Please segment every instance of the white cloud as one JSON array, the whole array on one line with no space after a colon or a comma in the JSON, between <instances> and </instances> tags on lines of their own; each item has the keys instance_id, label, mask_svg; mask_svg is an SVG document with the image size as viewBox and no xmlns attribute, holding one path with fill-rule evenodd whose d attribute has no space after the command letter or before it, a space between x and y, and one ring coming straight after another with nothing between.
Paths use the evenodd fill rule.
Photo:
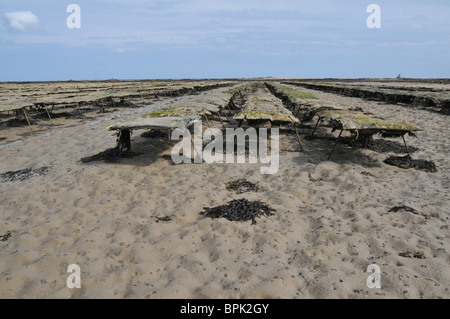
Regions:
<instances>
[{"instance_id":1,"label":"white cloud","mask_svg":"<svg viewBox=\"0 0 450 319\"><path fill-rule=\"evenodd\" d=\"M8 27L12 30L24 32L27 32L35 30L40 26L40 22L38 17L30 11L18 11L14 12L8 12L4 14Z\"/></svg>"},{"instance_id":2,"label":"white cloud","mask_svg":"<svg viewBox=\"0 0 450 319\"><path fill-rule=\"evenodd\" d=\"M122 48L118 48L114 51L117 53L121 53L119 54L126 53L136 51L136 48L132 48L126 47L128 48L120 47Z\"/></svg>"}]
</instances>

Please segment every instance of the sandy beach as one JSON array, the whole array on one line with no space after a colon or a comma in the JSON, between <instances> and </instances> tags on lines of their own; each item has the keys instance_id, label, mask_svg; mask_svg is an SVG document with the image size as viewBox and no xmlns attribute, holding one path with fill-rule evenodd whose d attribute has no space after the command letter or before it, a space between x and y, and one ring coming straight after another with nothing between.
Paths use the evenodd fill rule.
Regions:
<instances>
[{"instance_id":1,"label":"sandy beach","mask_svg":"<svg viewBox=\"0 0 450 319\"><path fill-rule=\"evenodd\" d=\"M102 114L92 113L89 119L54 119L56 126L43 125L31 135L27 126L0 129L0 173L31 168L48 167L46 173L23 180L0 180L0 277L0 298L283 298L450 298L450 232L449 228L450 188L450 130L448 115L417 107L372 101L303 89L307 93L313 93L322 101L362 109L385 119L410 123L421 128L417 138L406 137L408 145L418 149L412 157L435 162L438 171L434 173L391 166L383 162L391 153L380 153L339 144L331 160L326 160L338 134L325 127L319 127L316 139L306 140L316 122L305 123L299 128L304 152L300 152L295 133L281 131L279 169L274 175L261 175L260 164L174 164L166 158L174 144L165 137L150 138L142 137L143 130L135 131L132 137L133 152L141 154L112 163L101 161L83 163L79 160L115 146L116 136L105 129L109 126L142 115L189 96L146 100L146 106ZM265 203L275 210L272 216L257 217L256 224L204 217L201 213L204 208L227 204L231 200L244 198ZM226 188L226 183L243 178L258 185L259 190L239 194ZM78 264L81 270L81 289L68 289L67 284L67 265ZM378 264L381 270L381 290L367 287L367 266ZM394 207L403 205L413 208L415 213L405 210L389 211ZM220 122L213 120L213 125L220 128ZM222 92L228 87L212 90Z\"/></svg>"}]
</instances>

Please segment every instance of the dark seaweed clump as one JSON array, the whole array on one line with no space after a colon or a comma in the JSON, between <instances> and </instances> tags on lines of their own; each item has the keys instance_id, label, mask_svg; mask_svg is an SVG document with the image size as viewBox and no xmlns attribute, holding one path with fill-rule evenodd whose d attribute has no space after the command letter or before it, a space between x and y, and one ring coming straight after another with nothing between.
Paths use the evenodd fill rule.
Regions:
<instances>
[{"instance_id":1,"label":"dark seaweed clump","mask_svg":"<svg viewBox=\"0 0 450 319\"><path fill-rule=\"evenodd\" d=\"M13 118L15 119L11 119L1 124L4 124L9 127L17 127L28 126L28 123L26 119L19 119ZM30 123L30 124L34 124L31 120Z\"/></svg>"},{"instance_id":2,"label":"dark seaweed clump","mask_svg":"<svg viewBox=\"0 0 450 319\"><path fill-rule=\"evenodd\" d=\"M416 215L422 216L426 219L430 219L432 217L437 217L437 215L436 214L432 214L430 215L425 213L419 212L415 209L411 207L404 205L400 205L402 206L396 206L390 209L389 212L395 212L402 211L409 212Z\"/></svg>"},{"instance_id":3,"label":"dark seaweed clump","mask_svg":"<svg viewBox=\"0 0 450 319\"><path fill-rule=\"evenodd\" d=\"M414 214L418 214L418 211L415 209L408 206L402 205L400 206L396 206L390 209L389 212L393 212L404 211L410 212Z\"/></svg>"},{"instance_id":4,"label":"dark seaweed clump","mask_svg":"<svg viewBox=\"0 0 450 319\"><path fill-rule=\"evenodd\" d=\"M77 113L61 112L52 113L54 112L51 113L51 118L54 119L58 118L75 119L87 119L89 118L81 114ZM36 119L48 119L48 114L44 111L33 115L33 118Z\"/></svg>"},{"instance_id":5,"label":"dark seaweed clump","mask_svg":"<svg viewBox=\"0 0 450 319\"><path fill-rule=\"evenodd\" d=\"M414 252L407 251L405 252L399 253L399 256L407 258L425 259L425 256L423 252L422 251Z\"/></svg>"},{"instance_id":6,"label":"dark seaweed clump","mask_svg":"<svg viewBox=\"0 0 450 319\"><path fill-rule=\"evenodd\" d=\"M214 218L225 218L230 221L247 221L251 220L254 225L256 222L255 218L264 215L269 216L274 215L271 211L276 211L264 203L257 201L249 201L246 199L240 199L238 200L229 201L228 205L224 205L218 206L211 208L204 207L204 211L201 212L201 214L207 217Z\"/></svg>"},{"instance_id":7,"label":"dark seaweed clump","mask_svg":"<svg viewBox=\"0 0 450 319\"><path fill-rule=\"evenodd\" d=\"M259 187L254 183L250 182L245 179L240 179L235 181L231 181L226 184L226 189L230 191L236 191L237 194L241 194L247 192L253 191L257 192L259 191Z\"/></svg>"},{"instance_id":8,"label":"dark seaweed clump","mask_svg":"<svg viewBox=\"0 0 450 319\"><path fill-rule=\"evenodd\" d=\"M11 231L7 231L4 235L0 235L0 241L4 242L8 240L11 236L12 238Z\"/></svg>"},{"instance_id":9,"label":"dark seaweed clump","mask_svg":"<svg viewBox=\"0 0 450 319\"><path fill-rule=\"evenodd\" d=\"M165 216L161 217L155 217L156 223L163 222L168 222L172 220L172 219L176 216L172 214L172 215Z\"/></svg>"},{"instance_id":10,"label":"dark seaweed clump","mask_svg":"<svg viewBox=\"0 0 450 319\"><path fill-rule=\"evenodd\" d=\"M403 157L392 156L383 161L387 164L405 169L413 168L419 170L423 170L427 172L431 172L432 173L437 172L437 169L435 163L431 161L421 160L417 160L413 159L410 155L407 155Z\"/></svg>"},{"instance_id":11,"label":"dark seaweed clump","mask_svg":"<svg viewBox=\"0 0 450 319\"><path fill-rule=\"evenodd\" d=\"M16 171L11 171L1 174L0 173L0 177L6 182L10 181L21 180L22 181L32 177L37 176L44 175L48 173L51 167L49 166L44 166L46 167L36 168L38 169L29 168Z\"/></svg>"}]
</instances>

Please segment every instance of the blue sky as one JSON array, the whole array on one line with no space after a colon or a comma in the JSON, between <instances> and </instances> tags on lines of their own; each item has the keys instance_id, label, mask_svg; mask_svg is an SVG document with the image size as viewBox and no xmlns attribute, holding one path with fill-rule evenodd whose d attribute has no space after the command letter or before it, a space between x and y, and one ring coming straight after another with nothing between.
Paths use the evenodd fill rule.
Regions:
<instances>
[{"instance_id":1,"label":"blue sky","mask_svg":"<svg viewBox=\"0 0 450 319\"><path fill-rule=\"evenodd\" d=\"M235 78L269 76L278 77L315 78L332 77L349 78L372 77L394 77L400 73L403 77L450 78L450 1L446 0L307 0L154 0L16 0L0 2L0 81L29 81L101 79ZM66 27L67 6L73 3L81 7L81 29L70 29ZM381 29L369 29L365 23L369 15L365 10L373 2L381 7Z\"/></svg>"}]
</instances>

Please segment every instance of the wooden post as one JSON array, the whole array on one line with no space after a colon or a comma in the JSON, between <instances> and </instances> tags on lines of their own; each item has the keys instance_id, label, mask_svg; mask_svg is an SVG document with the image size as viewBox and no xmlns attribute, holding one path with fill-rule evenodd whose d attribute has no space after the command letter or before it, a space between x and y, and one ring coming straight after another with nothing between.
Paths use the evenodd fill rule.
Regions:
<instances>
[{"instance_id":1,"label":"wooden post","mask_svg":"<svg viewBox=\"0 0 450 319\"><path fill-rule=\"evenodd\" d=\"M311 134L311 136L312 138L319 125L322 120L322 119L320 116L313 131Z\"/></svg>"},{"instance_id":2,"label":"wooden post","mask_svg":"<svg viewBox=\"0 0 450 319\"><path fill-rule=\"evenodd\" d=\"M192 138L192 136L190 133L190 137L191 143L194 149L195 154L194 155L194 162L195 164L195 160L197 156L197 155L201 156L201 153L198 152L194 142ZM195 130L194 133L195 135ZM186 129L187 131L187 128Z\"/></svg>"},{"instance_id":3,"label":"wooden post","mask_svg":"<svg viewBox=\"0 0 450 319\"><path fill-rule=\"evenodd\" d=\"M338 143L343 132L343 131L342 129L337 139L336 138L336 142L329 156L328 160L330 160L332 156L332 154L333 154Z\"/></svg>"},{"instance_id":4,"label":"wooden post","mask_svg":"<svg viewBox=\"0 0 450 319\"><path fill-rule=\"evenodd\" d=\"M228 117L224 111L225 118L226 116L227 121L231 123L230 119ZM220 110L219 108L219 115L221 111Z\"/></svg>"},{"instance_id":5,"label":"wooden post","mask_svg":"<svg viewBox=\"0 0 450 319\"><path fill-rule=\"evenodd\" d=\"M25 108L22 109L28 124L31 132L33 132L32 127L31 129L31 124L28 118Z\"/></svg>"},{"instance_id":6,"label":"wooden post","mask_svg":"<svg viewBox=\"0 0 450 319\"><path fill-rule=\"evenodd\" d=\"M207 114L203 114L203 115L205 118L208 126L211 130L211 127L208 119L206 115Z\"/></svg>"},{"instance_id":7,"label":"wooden post","mask_svg":"<svg viewBox=\"0 0 450 319\"><path fill-rule=\"evenodd\" d=\"M409 157L410 155L409 150L407 146L406 141L404 136L405 134L402 135L402 136L406 152Z\"/></svg>"},{"instance_id":8,"label":"wooden post","mask_svg":"<svg viewBox=\"0 0 450 319\"><path fill-rule=\"evenodd\" d=\"M53 126L54 124L51 117L47 107L44 103L44 107L46 111L51 123L52 123Z\"/></svg>"},{"instance_id":9,"label":"wooden post","mask_svg":"<svg viewBox=\"0 0 450 319\"><path fill-rule=\"evenodd\" d=\"M226 128L222 119L221 114L220 116L220 111L219 109L219 113L218 113L220 121L224 130L226 129Z\"/></svg>"},{"instance_id":10,"label":"wooden post","mask_svg":"<svg viewBox=\"0 0 450 319\"><path fill-rule=\"evenodd\" d=\"M297 117L299 112L301 108L300 106L296 105L294 107L295 114L294 117Z\"/></svg>"},{"instance_id":11,"label":"wooden post","mask_svg":"<svg viewBox=\"0 0 450 319\"><path fill-rule=\"evenodd\" d=\"M301 151L303 152L303 148L301 142L300 137L297 126L294 124L294 125L296 132L298 142L300 146Z\"/></svg>"},{"instance_id":12,"label":"wooden post","mask_svg":"<svg viewBox=\"0 0 450 319\"><path fill-rule=\"evenodd\" d=\"M233 113L231 109L230 108L229 104L228 102L227 107L231 114Z\"/></svg>"},{"instance_id":13,"label":"wooden post","mask_svg":"<svg viewBox=\"0 0 450 319\"><path fill-rule=\"evenodd\" d=\"M233 110L236 110L237 108L235 104L233 99L231 99L230 103L233 108Z\"/></svg>"}]
</instances>

